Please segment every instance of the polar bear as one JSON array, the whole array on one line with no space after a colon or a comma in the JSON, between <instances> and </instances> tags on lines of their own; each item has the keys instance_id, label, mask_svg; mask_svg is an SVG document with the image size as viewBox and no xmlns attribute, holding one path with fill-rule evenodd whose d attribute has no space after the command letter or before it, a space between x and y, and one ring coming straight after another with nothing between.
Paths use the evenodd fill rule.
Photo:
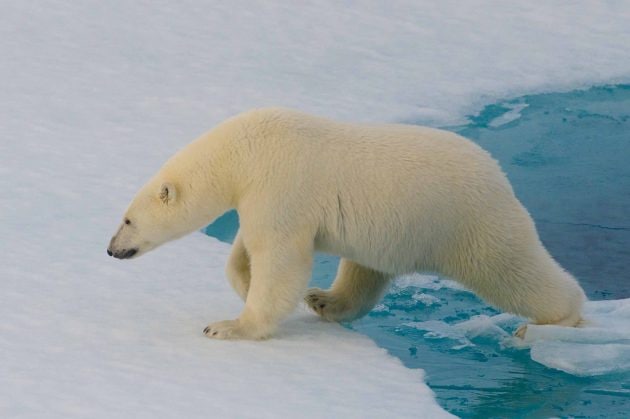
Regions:
<instances>
[{"instance_id":1,"label":"polar bear","mask_svg":"<svg viewBox=\"0 0 630 419\"><path fill-rule=\"evenodd\" d=\"M378 302L394 275L430 271L455 279L496 307L528 318L536 324L578 325L585 296L577 281L552 258L541 243L530 215L517 199L507 179L495 160L476 144L452 132L420 126L354 124L338 122L290 110L273 108L254 110L229 119L176 153L135 196L108 248L108 254L120 259L135 258L162 244L202 228L230 209L236 208L241 223L226 269L228 280L245 303L239 318L210 324L203 332L209 337L223 339L267 339L303 297L310 308L327 321L348 321L363 316ZM330 290L307 289L315 250L341 256L336 279ZM523 337L526 328L516 332Z\"/></svg>"}]
</instances>

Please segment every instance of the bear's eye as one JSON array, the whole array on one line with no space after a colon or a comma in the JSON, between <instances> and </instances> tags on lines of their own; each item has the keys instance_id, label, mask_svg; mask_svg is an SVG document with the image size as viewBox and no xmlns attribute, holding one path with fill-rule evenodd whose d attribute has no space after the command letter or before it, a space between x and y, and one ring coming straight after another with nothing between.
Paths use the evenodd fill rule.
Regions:
<instances>
[{"instance_id":1,"label":"bear's eye","mask_svg":"<svg viewBox=\"0 0 630 419\"><path fill-rule=\"evenodd\" d=\"M130 225L131 223L131 222L127 217L124 221L126 225Z\"/></svg>"}]
</instances>

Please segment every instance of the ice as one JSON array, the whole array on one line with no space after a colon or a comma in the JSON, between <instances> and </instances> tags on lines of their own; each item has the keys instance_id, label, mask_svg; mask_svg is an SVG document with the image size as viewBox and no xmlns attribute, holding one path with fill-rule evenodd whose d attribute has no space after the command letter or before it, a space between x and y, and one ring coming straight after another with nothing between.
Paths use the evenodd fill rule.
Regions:
<instances>
[{"instance_id":1,"label":"ice","mask_svg":"<svg viewBox=\"0 0 630 419\"><path fill-rule=\"evenodd\" d=\"M439 303L440 299L430 294L422 293L416 293L410 297L414 300L419 302L426 306L431 306Z\"/></svg>"},{"instance_id":2,"label":"ice","mask_svg":"<svg viewBox=\"0 0 630 419\"><path fill-rule=\"evenodd\" d=\"M530 345L532 359L546 366L563 371L569 374L580 376L593 376L607 374L618 374L630 372L630 299L608 301L592 301L587 303L584 314L586 319L584 327L578 328L570 328L554 326L541 326L529 325L525 338L525 344Z\"/></svg>"},{"instance_id":3,"label":"ice","mask_svg":"<svg viewBox=\"0 0 630 419\"><path fill-rule=\"evenodd\" d=\"M452 280L438 277L434 275L418 274L410 274L397 277L394 281L394 286L401 289L406 288L413 287L426 290L431 290L435 291L446 288L457 290L467 290L464 286Z\"/></svg>"},{"instance_id":4,"label":"ice","mask_svg":"<svg viewBox=\"0 0 630 419\"><path fill-rule=\"evenodd\" d=\"M584 310L585 324L578 328L549 325L529 325L524 339L513 337L511 332L525 320L507 313L492 316L484 315L476 315L467 320L455 323L434 320L419 322L406 322L403 326L425 332L424 339L445 339L453 341L449 349L456 350L475 346L475 339L492 340L504 349L514 349L529 350L533 360L546 366L576 376L595 376L607 374L622 374L630 372L630 299L605 301L588 301Z\"/></svg>"},{"instance_id":5,"label":"ice","mask_svg":"<svg viewBox=\"0 0 630 419\"><path fill-rule=\"evenodd\" d=\"M594 376L608 374L620 374L630 371L630 343L588 343L553 341L543 341L531 345L531 356L533 360L549 367L577 376Z\"/></svg>"},{"instance_id":6,"label":"ice","mask_svg":"<svg viewBox=\"0 0 630 419\"><path fill-rule=\"evenodd\" d=\"M628 4L526 2L520 5L482 2L374 2L359 7L355 3L258 1L208 2L135 1L36 1L3 3L0 15L0 237L0 278L0 416L5 417L437 417L445 415L424 382L421 370L410 370L366 338L333 325L317 322L312 315L296 314L269 342L213 342L200 333L208 322L236 316L242 304L224 281L223 266L229 248L197 233L127 264L105 255L107 242L133 194L172 153L218 122L238 112L258 106L282 105L341 119L420 122L441 125L460 122L486 104L524 93L584 87L597 83L630 81ZM480 330L493 330L480 320Z\"/></svg>"},{"instance_id":7,"label":"ice","mask_svg":"<svg viewBox=\"0 0 630 419\"><path fill-rule=\"evenodd\" d=\"M372 309L371 313L374 314L385 314L389 313L389 309L386 305L382 304L378 304Z\"/></svg>"},{"instance_id":8,"label":"ice","mask_svg":"<svg viewBox=\"0 0 630 419\"><path fill-rule=\"evenodd\" d=\"M475 347L475 342L479 339L496 343L500 348L510 350L529 350L533 360L550 368L556 369L575 376L595 376L609 374L623 374L630 371L630 299L616 300L588 301L584 309L584 321L582 327L575 328L550 325L528 325L524 340L511 335L519 325L527 323L526 319L506 313L494 315L474 315L464 321L452 320L448 321L436 320L406 322L401 325L406 328L422 331L424 339L441 339L453 342L446 346L454 351ZM434 276L413 274L396 279L395 286L399 289L412 289L427 290L431 292L447 289L466 294L470 292L454 281ZM411 295L411 299L429 307L440 302L439 298L423 292L417 292ZM385 305L380 311L389 310Z\"/></svg>"},{"instance_id":9,"label":"ice","mask_svg":"<svg viewBox=\"0 0 630 419\"><path fill-rule=\"evenodd\" d=\"M494 316L480 315L473 316L468 320L452 324L442 321L407 322L404 326L426 332L424 338L447 339L456 341L456 344L451 347L451 349L458 350L470 346L474 346L473 339L480 337L491 338L500 341L510 336L500 325L507 319L511 319L515 316L504 314Z\"/></svg>"},{"instance_id":10,"label":"ice","mask_svg":"<svg viewBox=\"0 0 630 419\"><path fill-rule=\"evenodd\" d=\"M509 103L505 105L508 109L506 112L490 121L487 125L492 128L497 128L519 119L521 116L521 111L526 108L529 104L521 103Z\"/></svg>"}]
</instances>

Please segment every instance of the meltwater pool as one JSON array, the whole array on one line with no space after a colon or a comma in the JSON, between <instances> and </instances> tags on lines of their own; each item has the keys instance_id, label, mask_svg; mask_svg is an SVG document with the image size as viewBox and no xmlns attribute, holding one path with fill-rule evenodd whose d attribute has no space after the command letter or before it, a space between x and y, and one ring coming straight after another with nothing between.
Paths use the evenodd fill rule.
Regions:
<instances>
[{"instance_id":1,"label":"meltwater pool","mask_svg":"<svg viewBox=\"0 0 630 419\"><path fill-rule=\"evenodd\" d=\"M591 300L630 298L630 85L617 85L570 92L533 95L486 107L465 126L449 128L477 142L499 160L518 196L535 219L542 241L556 259L578 278ZM532 360L528 350L515 348L504 343L519 322L511 317L504 318L469 292L444 279L430 276L412 276L397 280L383 300L369 315L345 326L369 336L411 368L423 368L440 404L453 414L463 417L630 417L630 373L622 371L589 377L579 377L546 367ZM335 275L338 259L327 255L317 255L312 280L312 286L328 287ZM206 228L207 234L227 242L233 239L238 227L238 216L231 211Z\"/></svg>"}]
</instances>

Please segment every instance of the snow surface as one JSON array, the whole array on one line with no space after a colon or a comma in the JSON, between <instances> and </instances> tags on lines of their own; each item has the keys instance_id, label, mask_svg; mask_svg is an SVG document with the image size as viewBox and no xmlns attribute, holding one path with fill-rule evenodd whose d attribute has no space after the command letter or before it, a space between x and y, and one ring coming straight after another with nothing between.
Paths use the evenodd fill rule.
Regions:
<instances>
[{"instance_id":1,"label":"snow surface","mask_svg":"<svg viewBox=\"0 0 630 419\"><path fill-rule=\"evenodd\" d=\"M144 258L124 264L108 259L96 235L104 235L105 222L68 235L84 243L33 255L26 265L16 266L1 298L0 351L0 417L240 417L263 418L292 417L447 417L424 383L422 371L408 369L364 336L317 320L313 315L300 312L288 321L275 339L263 342L230 342L210 340L200 332L208 321L237 316L241 303L226 284L221 272L230 247L200 234L193 235ZM36 235L38 240L56 234L57 228L52 227ZM70 228L71 222L62 222L58 228ZM30 241L27 237L19 244L28 245Z\"/></svg>"},{"instance_id":2,"label":"snow surface","mask_svg":"<svg viewBox=\"0 0 630 419\"><path fill-rule=\"evenodd\" d=\"M203 1L41 1L3 2L0 17L0 271L2 282L0 304L0 417L43 417L284 417L412 417L445 415L422 380L422 372L408 370L366 338L302 314L287 322L276 339L262 343L209 341L200 334L207 322L236 316L241 305L222 277L227 247L196 234L129 263L108 259L104 249L128 201L141 184L177 149L230 114L261 105L281 105L347 119L378 121L416 121L435 124L454 124L489 102L519 94L630 80L630 6L625 2L529 2L521 4L494 2L304 2L258 1L207 2Z\"/></svg>"}]
</instances>

